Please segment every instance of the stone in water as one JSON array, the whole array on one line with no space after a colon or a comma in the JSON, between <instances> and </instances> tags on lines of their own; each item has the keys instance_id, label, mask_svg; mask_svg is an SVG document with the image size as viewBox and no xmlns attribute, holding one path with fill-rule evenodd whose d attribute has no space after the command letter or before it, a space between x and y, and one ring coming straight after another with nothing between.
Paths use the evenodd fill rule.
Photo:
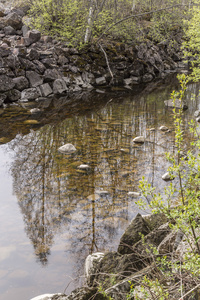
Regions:
<instances>
[{"instance_id":1,"label":"stone in water","mask_svg":"<svg viewBox=\"0 0 200 300\"><path fill-rule=\"evenodd\" d=\"M135 137L133 140L134 143L144 143L145 139L144 140L144 136L137 136L139 137Z\"/></svg>"},{"instance_id":2,"label":"stone in water","mask_svg":"<svg viewBox=\"0 0 200 300\"><path fill-rule=\"evenodd\" d=\"M167 173L165 173L162 177L163 180L168 181L172 180L175 178L171 176L170 175L168 171Z\"/></svg>"},{"instance_id":3,"label":"stone in water","mask_svg":"<svg viewBox=\"0 0 200 300\"><path fill-rule=\"evenodd\" d=\"M168 131L169 130L168 127L164 126L160 126L162 127L158 128L162 131Z\"/></svg>"},{"instance_id":4,"label":"stone in water","mask_svg":"<svg viewBox=\"0 0 200 300\"><path fill-rule=\"evenodd\" d=\"M58 151L65 154L69 154L75 152L77 150L74 145L73 145L69 143L67 144L66 144L62 146L58 149Z\"/></svg>"}]
</instances>

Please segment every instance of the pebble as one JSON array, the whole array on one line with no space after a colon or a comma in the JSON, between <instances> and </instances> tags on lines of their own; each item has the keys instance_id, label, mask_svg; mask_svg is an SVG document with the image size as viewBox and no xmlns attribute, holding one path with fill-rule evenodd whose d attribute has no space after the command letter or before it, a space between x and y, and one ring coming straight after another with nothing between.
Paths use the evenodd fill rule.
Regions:
<instances>
[{"instance_id":1,"label":"pebble","mask_svg":"<svg viewBox=\"0 0 200 300\"><path fill-rule=\"evenodd\" d=\"M137 136L139 137L135 137L133 140L134 143L144 143L145 139L144 136Z\"/></svg>"},{"instance_id":2,"label":"pebble","mask_svg":"<svg viewBox=\"0 0 200 300\"><path fill-rule=\"evenodd\" d=\"M159 130L160 129L162 131L168 131L169 130L168 127L164 126L160 126Z\"/></svg>"},{"instance_id":3,"label":"pebble","mask_svg":"<svg viewBox=\"0 0 200 300\"><path fill-rule=\"evenodd\" d=\"M65 154L69 154L75 152L77 150L74 145L73 145L69 143L67 144L66 144L62 146L59 148L58 147L58 151Z\"/></svg>"}]
</instances>

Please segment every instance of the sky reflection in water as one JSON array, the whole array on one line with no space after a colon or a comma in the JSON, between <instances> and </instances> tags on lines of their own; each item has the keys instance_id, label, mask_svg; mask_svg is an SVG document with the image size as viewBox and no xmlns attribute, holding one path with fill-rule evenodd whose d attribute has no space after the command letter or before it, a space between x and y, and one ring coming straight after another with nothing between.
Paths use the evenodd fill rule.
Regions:
<instances>
[{"instance_id":1,"label":"sky reflection in water","mask_svg":"<svg viewBox=\"0 0 200 300\"><path fill-rule=\"evenodd\" d=\"M72 113L67 112L68 117L60 121L58 119L36 130L32 130L25 134L19 134L10 142L0 147L1 216L0 277L0 299L10 300L15 298L25 300L42 293L63 292L70 280L83 274L83 264L86 257L90 252L109 250L116 250L121 235L130 221L137 214L136 198L129 196L127 192L137 192L140 179L145 176L153 186L158 186L158 191L162 192L166 184L160 177L166 172L168 164L163 153L174 150L173 142L174 138L172 112L163 106L163 100L168 99L170 94L170 87L165 87L148 94L128 95L119 100L115 94L108 95L107 101L101 106L94 109L86 109L84 114ZM198 85L190 85L187 98L191 98L191 93L196 94L196 98L190 101L189 110L184 113L184 130L186 131L191 114L199 107L198 90ZM72 143L78 150L72 155L65 155L58 152L58 148L65 143ZM142 145L134 145L131 140L137 135L145 135L147 142ZM77 279L71 283L66 292L70 292L81 281ZM163 134L158 128L162 125L167 125L171 131ZM80 164L89 164L89 171L78 170ZM22 124L18 124L19 132L24 132ZM62 116L66 112L63 107ZM188 136L185 141L187 146Z\"/></svg>"}]
</instances>

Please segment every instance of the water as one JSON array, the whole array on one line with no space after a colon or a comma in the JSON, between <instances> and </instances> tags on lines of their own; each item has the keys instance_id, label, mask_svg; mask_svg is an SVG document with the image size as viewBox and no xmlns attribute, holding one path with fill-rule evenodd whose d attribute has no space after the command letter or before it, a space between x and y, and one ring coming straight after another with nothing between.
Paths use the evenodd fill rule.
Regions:
<instances>
[{"instance_id":1,"label":"water","mask_svg":"<svg viewBox=\"0 0 200 300\"><path fill-rule=\"evenodd\" d=\"M0 300L11 300L16 299L27 300L40 294L62 292L70 293L82 280L84 260L90 252L116 250L120 237L130 221L139 212L135 202L139 198L128 195L129 192L139 192L138 185L143 175L161 193L168 184L160 178L167 171L168 163L165 158L165 151L174 152L174 133L172 111L164 107L163 101L169 98L172 86L168 84L158 86L152 91L137 89L131 93L112 91L105 94L93 93L80 99L62 99L48 103L37 103L42 112L32 116L29 110L35 103L24 104L26 107L11 107L1 112L0 124L1 128L0 143L0 175L1 203L0 218L1 222L0 249ZM189 100L189 110L184 113L185 148L189 142L188 123L194 111L199 108L198 85L189 85L187 96ZM65 155L58 152L58 148L66 143L71 143L78 149L74 154ZM134 145L131 140L137 135L144 135L147 141L142 145ZM160 125L167 125L171 132L164 133L159 130ZM82 164L88 164L90 169L85 171L78 168Z\"/></svg>"}]
</instances>

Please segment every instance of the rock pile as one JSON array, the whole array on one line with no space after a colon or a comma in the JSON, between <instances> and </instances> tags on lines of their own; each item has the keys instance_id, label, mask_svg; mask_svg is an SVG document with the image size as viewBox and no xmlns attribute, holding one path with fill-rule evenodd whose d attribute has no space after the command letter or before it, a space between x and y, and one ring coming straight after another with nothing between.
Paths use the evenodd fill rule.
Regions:
<instances>
[{"instance_id":1,"label":"rock pile","mask_svg":"<svg viewBox=\"0 0 200 300\"><path fill-rule=\"evenodd\" d=\"M0 7L0 104L18 101L27 101L44 98L54 95L59 95L71 92L76 92L86 89L90 89L97 86L120 85L130 88L136 84L150 82L155 78L164 76L170 70L174 70L181 66L181 55L178 51L169 53L166 45L155 45L150 41L137 45L125 45L122 43L108 43L103 46L107 56L112 73L109 70L105 56L99 47L94 45L80 50L71 47L66 43L62 43L55 40L48 36L41 36L40 32L36 30L31 30L23 22L27 9L14 9L9 12L5 12Z\"/></svg>"},{"instance_id":2,"label":"rock pile","mask_svg":"<svg viewBox=\"0 0 200 300\"><path fill-rule=\"evenodd\" d=\"M188 243L184 239L184 235L182 231L175 231L170 228L166 215L160 214L141 216L139 213L132 221L122 236L118 248L116 252L99 253L95 253L87 257L85 267L85 275L87 280L86 285L73 291L69 296L62 294L56 294L47 298L43 294L39 300L85 300L89 299L102 300L107 300L111 299L120 300L126 300L130 290L130 285L134 285L134 290L140 293L140 284L145 275L154 276L160 275L155 263L155 257L166 256L174 261L179 262L181 256L187 251ZM140 299L149 299L144 294ZM158 251L153 255L153 248ZM135 299L133 294L130 299ZM176 289L171 292L175 293ZM176 288L178 292L179 287Z\"/></svg>"}]
</instances>

